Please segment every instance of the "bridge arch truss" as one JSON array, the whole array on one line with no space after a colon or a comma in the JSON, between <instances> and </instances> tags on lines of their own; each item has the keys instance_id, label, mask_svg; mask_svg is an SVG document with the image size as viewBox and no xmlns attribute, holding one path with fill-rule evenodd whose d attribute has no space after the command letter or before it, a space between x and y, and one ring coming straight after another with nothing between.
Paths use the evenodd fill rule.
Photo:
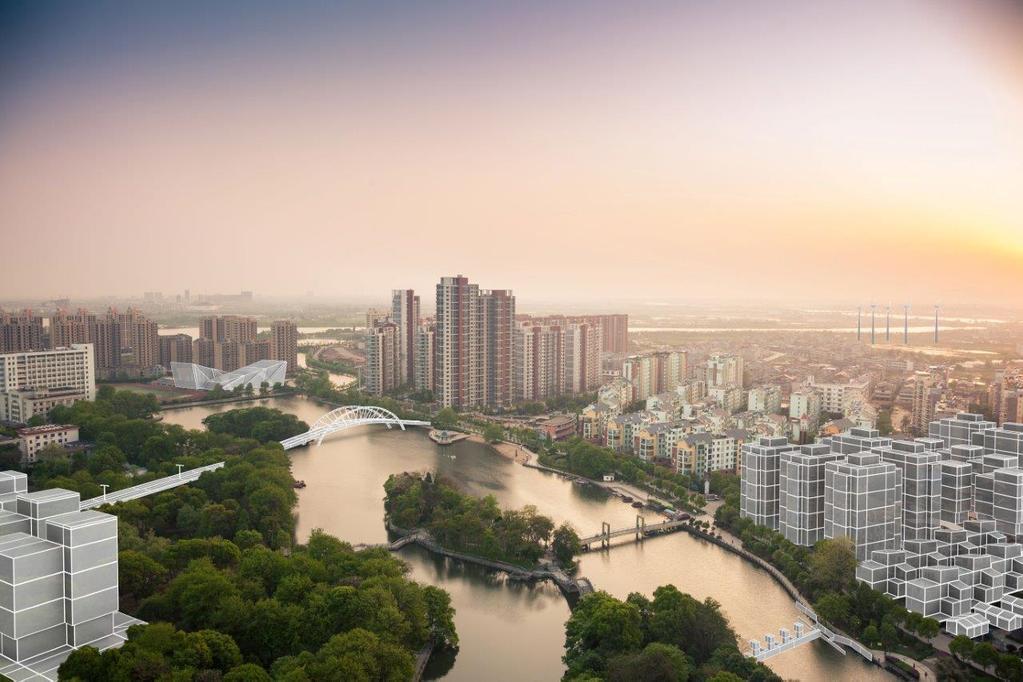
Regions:
<instances>
[{"instance_id":1,"label":"bridge arch truss","mask_svg":"<svg viewBox=\"0 0 1023 682\"><path fill-rule=\"evenodd\" d=\"M415 420L403 420L389 410L376 406L345 406L333 410L320 417L307 432L281 441L282 445L286 450L313 442L320 444L328 435L358 426L369 425L384 425L389 429L396 425L403 430L408 426L429 426L430 422Z\"/></svg>"}]
</instances>

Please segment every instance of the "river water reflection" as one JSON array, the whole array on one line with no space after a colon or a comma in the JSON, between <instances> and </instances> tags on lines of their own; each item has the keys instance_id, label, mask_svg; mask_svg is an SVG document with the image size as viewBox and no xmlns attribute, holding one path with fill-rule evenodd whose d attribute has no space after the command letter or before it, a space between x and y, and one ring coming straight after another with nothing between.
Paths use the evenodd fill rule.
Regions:
<instances>
[{"instance_id":1,"label":"river water reflection","mask_svg":"<svg viewBox=\"0 0 1023 682\"><path fill-rule=\"evenodd\" d=\"M583 534L598 533L603 520L615 527L634 525L636 510L601 491L574 485L561 478L518 465L484 446L464 441L443 448L434 444L422 432L368 427L333 436L321 445L291 450L294 477L309 484L299 492L298 535L304 541L313 528L321 528L353 544L383 542L387 536L383 523L383 483L390 474L408 470L435 470L474 495L493 494L502 506L515 507L531 504L557 522L569 521ZM441 586L452 594L461 647L453 663L438 661L444 680L556 680L563 673L564 622L570 614L566 601L553 584L524 585L475 567L441 559L413 546L400 551L416 580ZM788 595L763 571L713 545L680 533L581 557L580 571L598 587L622 599L635 590L649 595L659 585L670 583L700 599L714 597L743 641L791 625L799 614ZM821 680L831 678L855 680L891 679L853 654L843 656L819 641L776 656L767 663L786 679ZM310 424L328 409L303 397L269 399L261 403L296 415ZM233 407L225 405L164 411L166 422L201 429L204 416Z\"/></svg>"}]
</instances>

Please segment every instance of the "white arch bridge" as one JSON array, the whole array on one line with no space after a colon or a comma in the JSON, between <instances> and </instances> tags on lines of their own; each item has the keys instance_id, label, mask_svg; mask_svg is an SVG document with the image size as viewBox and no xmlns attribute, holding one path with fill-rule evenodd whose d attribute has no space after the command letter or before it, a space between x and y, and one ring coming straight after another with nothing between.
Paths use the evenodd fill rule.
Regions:
<instances>
[{"instance_id":1,"label":"white arch bridge","mask_svg":"<svg viewBox=\"0 0 1023 682\"><path fill-rule=\"evenodd\" d=\"M320 417L307 432L280 441L285 450L305 445L314 441L318 444L322 442L325 437L336 432L359 426L381 424L388 427L399 426L403 431L408 426L430 426L430 422L418 420L404 420L399 418L392 412L384 408L373 406L346 406L334 410Z\"/></svg>"}]
</instances>

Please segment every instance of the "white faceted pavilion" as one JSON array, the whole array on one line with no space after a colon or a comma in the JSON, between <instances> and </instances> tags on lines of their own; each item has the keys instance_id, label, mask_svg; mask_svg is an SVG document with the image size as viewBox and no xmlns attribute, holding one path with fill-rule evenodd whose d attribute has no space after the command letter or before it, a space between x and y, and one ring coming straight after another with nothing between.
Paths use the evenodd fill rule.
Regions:
<instances>
[{"instance_id":1,"label":"white faceted pavilion","mask_svg":"<svg viewBox=\"0 0 1023 682\"><path fill-rule=\"evenodd\" d=\"M171 369L175 387L196 390L210 390L219 385L226 390L231 390L240 386L252 386L257 389L264 381L271 386L284 383L288 362L281 360L261 360L230 372L226 372L192 363L171 362Z\"/></svg>"}]
</instances>

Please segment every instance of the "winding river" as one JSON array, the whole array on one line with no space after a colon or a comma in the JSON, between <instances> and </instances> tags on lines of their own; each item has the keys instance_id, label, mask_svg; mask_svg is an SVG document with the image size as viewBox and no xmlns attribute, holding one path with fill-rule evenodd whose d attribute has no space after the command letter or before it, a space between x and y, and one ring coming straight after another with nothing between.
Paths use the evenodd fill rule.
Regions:
<instances>
[{"instance_id":1,"label":"winding river","mask_svg":"<svg viewBox=\"0 0 1023 682\"><path fill-rule=\"evenodd\" d=\"M366 427L333 436L321 445L292 450L293 474L309 486L299 491L298 538L303 541L314 528L321 528L353 544L387 541L383 520L383 484L389 474L409 470L434 470L476 495L493 494L502 506L519 507L530 503L557 522L568 520L583 534L599 533L602 520L618 527L634 525L636 510L598 490L573 485L560 477L518 465L486 446L464 441L443 448L426 439L425 432ZM553 583L519 584L482 569L439 558L413 545L400 551L414 579L442 587L452 595L461 647L453 660L432 660L426 677L456 682L466 680L555 680L561 677L565 621L569 615L568 605ZM580 570L596 586L622 599L635 590L649 595L659 585L671 583L697 598L714 597L743 640L790 627L799 614L786 593L768 574L723 549L680 533L582 556ZM889 680L889 676L853 654L843 656L824 643L815 642L771 658L768 663L782 678L808 680ZM328 409L302 396L263 400L264 405L291 412L310 424ZM164 421L201 429L203 417L232 405L167 410Z\"/></svg>"}]
</instances>

